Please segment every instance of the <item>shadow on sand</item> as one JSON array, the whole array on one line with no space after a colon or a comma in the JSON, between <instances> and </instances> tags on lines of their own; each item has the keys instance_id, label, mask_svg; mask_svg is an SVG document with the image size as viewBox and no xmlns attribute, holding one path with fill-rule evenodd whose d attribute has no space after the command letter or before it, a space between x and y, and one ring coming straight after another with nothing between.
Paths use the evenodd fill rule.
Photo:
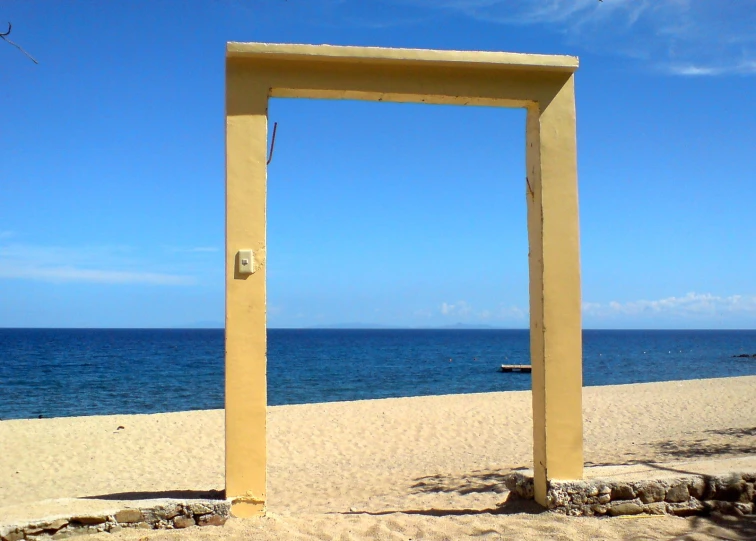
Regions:
<instances>
[{"instance_id":1,"label":"shadow on sand","mask_svg":"<svg viewBox=\"0 0 756 541\"><path fill-rule=\"evenodd\" d=\"M505 483L507 475L497 471L478 471L461 478L439 474L417 478L415 483L411 487L414 493L456 493L462 495L493 492L502 494L508 492Z\"/></svg>"},{"instance_id":2,"label":"shadow on sand","mask_svg":"<svg viewBox=\"0 0 756 541\"><path fill-rule=\"evenodd\" d=\"M337 514L354 515L365 515L378 516L394 514L420 515L441 517L452 516L464 516L488 514L495 515L518 514L537 514L544 513L545 509L531 500L522 500L516 499L508 500L494 508L478 509L438 509L434 508L428 509L405 509L374 511L350 511Z\"/></svg>"},{"instance_id":3,"label":"shadow on sand","mask_svg":"<svg viewBox=\"0 0 756 541\"><path fill-rule=\"evenodd\" d=\"M682 535L672 538L676 541L728 540L735 541L752 540L756 539L756 516L737 517L713 515L708 517L695 517L689 518L690 530ZM644 541L648 539L648 534L639 534L625 537L625 541Z\"/></svg>"},{"instance_id":4,"label":"shadow on sand","mask_svg":"<svg viewBox=\"0 0 756 541\"><path fill-rule=\"evenodd\" d=\"M179 499L184 500L197 499L220 500L225 499L225 491L213 490L208 491L186 490L176 490L172 491L166 491L124 492L82 497L80 499L103 500L113 500L130 501L160 499Z\"/></svg>"},{"instance_id":5,"label":"shadow on sand","mask_svg":"<svg viewBox=\"0 0 756 541\"><path fill-rule=\"evenodd\" d=\"M720 443L711 441L705 438L685 441L669 440L656 442L651 444L653 455L658 458L661 454L660 461L682 459L701 459L753 454L756 450L756 427L740 428L713 430L706 431L706 434L731 437L734 441ZM642 458L616 462L585 462L586 467L597 466L646 465L650 467L655 467L653 462ZM667 469L684 473L697 473L659 467L659 469Z\"/></svg>"}]
</instances>

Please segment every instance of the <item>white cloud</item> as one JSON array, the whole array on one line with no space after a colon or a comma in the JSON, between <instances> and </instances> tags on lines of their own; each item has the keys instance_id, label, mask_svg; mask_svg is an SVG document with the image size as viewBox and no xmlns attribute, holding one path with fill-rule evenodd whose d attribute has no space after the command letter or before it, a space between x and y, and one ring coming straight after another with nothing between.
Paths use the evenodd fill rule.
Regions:
<instances>
[{"instance_id":1,"label":"white cloud","mask_svg":"<svg viewBox=\"0 0 756 541\"><path fill-rule=\"evenodd\" d=\"M0 245L0 279L32 280L53 283L80 282L87 283L168 285L172 286L191 285L197 282L195 277L144 269L146 265L133 259L130 248L121 246L69 247L17 245Z\"/></svg>"},{"instance_id":2,"label":"white cloud","mask_svg":"<svg viewBox=\"0 0 756 541\"><path fill-rule=\"evenodd\" d=\"M541 1L531 0L526 0L514 2L510 0L410 0L409 3L426 7L432 7L455 12L460 12L472 18L493 22L509 24L527 24L549 22L549 23L562 22L578 15L583 15L598 3L594 0L545 0Z\"/></svg>"},{"instance_id":3,"label":"white cloud","mask_svg":"<svg viewBox=\"0 0 756 541\"><path fill-rule=\"evenodd\" d=\"M732 64L720 66L699 66L690 64L684 65L673 65L668 66L669 71L674 74L686 76L713 76L727 74L756 74L756 61L751 62L743 62L739 64Z\"/></svg>"},{"instance_id":4,"label":"white cloud","mask_svg":"<svg viewBox=\"0 0 756 541\"><path fill-rule=\"evenodd\" d=\"M486 22L507 25L539 25L564 34L571 45L594 52L642 59L644 63L671 74L691 76L711 76L729 74L756 74L756 2L724 2L720 0L568 0L421 0L396 0L401 3L458 14Z\"/></svg>"},{"instance_id":5,"label":"white cloud","mask_svg":"<svg viewBox=\"0 0 756 541\"><path fill-rule=\"evenodd\" d=\"M689 76L707 76L716 75L720 73L718 69L710 67L702 67L691 65L687 65L683 66L670 66L670 72L680 75Z\"/></svg>"},{"instance_id":6,"label":"white cloud","mask_svg":"<svg viewBox=\"0 0 756 541\"><path fill-rule=\"evenodd\" d=\"M446 302L442 302L440 310L442 315L447 316L466 317L472 314L472 308L466 301L462 300L457 302L454 304L450 304Z\"/></svg>"},{"instance_id":7,"label":"white cloud","mask_svg":"<svg viewBox=\"0 0 756 541\"><path fill-rule=\"evenodd\" d=\"M453 304L445 302L441 303L440 310L441 315L445 316L458 318L476 322L481 321L492 323L515 320L520 321L527 320L528 316L528 310L515 306L500 305L497 309L488 309L476 310L467 301L461 300Z\"/></svg>"},{"instance_id":8,"label":"white cloud","mask_svg":"<svg viewBox=\"0 0 756 541\"><path fill-rule=\"evenodd\" d=\"M506 306L502 305L494 314L494 318L505 320L529 320L529 309L525 309L515 306Z\"/></svg>"},{"instance_id":9,"label":"white cloud","mask_svg":"<svg viewBox=\"0 0 756 541\"><path fill-rule=\"evenodd\" d=\"M12 266L0 262L0 278L35 280L55 283L76 282L118 284L182 285L191 285L197 282L193 277L168 274L145 272L135 272L77 268L73 267L50 267L42 268L34 267Z\"/></svg>"},{"instance_id":10,"label":"white cloud","mask_svg":"<svg viewBox=\"0 0 756 541\"><path fill-rule=\"evenodd\" d=\"M612 301L602 303L594 302L582 302L582 313L589 325L605 321L617 324L667 324L674 321L682 323L686 321L698 325L716 325L721 321L742 322L744 317L751 318L756 316L756 296L742 295L721 296L708 293L692 292L682 296L671 296L654 300ZM498 308L478 310L465 301L458 301L453 303L443 302L436 313L448 318L458 319L467 322L483 322L491 324L504 323L523 323L527 325L529 318L529 310L518 306L501 304ZM431 316L429 311L416 311L415 316Z\"/></svg>"},{"instance_id":11,"label":"white cloud","mask_svg":"<svg viewBox=\"0 0 756 541\"><path fill-rule=\"evenodd\" d=\"M735 295L723 297L706 293L702 294L691 292L684 296L678 297L669 297L657 300L641 300L625 302L594 303L590 302L583 303L583 313L587 316L591 316L599 318L607 318L619 316L630 316L651 317L666 316L696 318L709 318L718 316L742 314L756 314L756 296Z\"/></svg>"}]
</instances>

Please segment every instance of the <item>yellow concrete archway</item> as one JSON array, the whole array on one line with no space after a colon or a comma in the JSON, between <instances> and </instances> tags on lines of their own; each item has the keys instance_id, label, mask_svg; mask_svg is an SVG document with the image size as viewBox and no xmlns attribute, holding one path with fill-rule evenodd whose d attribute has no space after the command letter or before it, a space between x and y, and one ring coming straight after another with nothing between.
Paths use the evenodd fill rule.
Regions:
<instances>
[{"instance_id":1,"label":"yellow concrete archway","mask_svg":"<svg viewBox=\"0 0 756 541\"><path fill-rule=\"evenodd\" d=\"M530 326L533 401L535 500L545 507L548 480L581 479L583 471L581 310L574 77L579 62L575 57L503 53L248 43L228 43L226 59L226 339L225 366L226 494L235 516L246 517L264 514L266 498L266 256L267 110L269 97L349 99L526 108L526 178L524 185L528 213Z\"/></svg>"}]
</instances>

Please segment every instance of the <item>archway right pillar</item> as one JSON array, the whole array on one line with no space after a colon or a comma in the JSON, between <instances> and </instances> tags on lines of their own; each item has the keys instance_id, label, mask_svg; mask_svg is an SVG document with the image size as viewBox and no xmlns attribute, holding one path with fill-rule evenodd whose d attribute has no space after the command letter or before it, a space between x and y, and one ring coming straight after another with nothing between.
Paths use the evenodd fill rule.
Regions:
<instances>
[{"instance_id":1,"label":"archway right pillar","mask_svg":"<svg viewBox=\"0 0 756 541\"><path fill-rule=\"evenodd\" d=\"M576 120L573 75L569 78L549 100L538 101L528 106L526 144L528 231L529 243L530 337L534 434L534 483L536 501L547 508L548 480L581 479L583 474L581 288L580 275L576 132Z\"/></svg>"}]
</instances>

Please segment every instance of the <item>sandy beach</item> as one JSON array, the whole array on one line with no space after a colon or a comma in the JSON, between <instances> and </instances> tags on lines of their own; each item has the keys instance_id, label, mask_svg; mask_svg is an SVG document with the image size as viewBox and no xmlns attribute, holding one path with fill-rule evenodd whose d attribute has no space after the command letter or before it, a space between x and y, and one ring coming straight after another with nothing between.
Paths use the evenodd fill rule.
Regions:
<instances>
[{"instance_id":1,"label":"sandy beach","mask_svg":"<svg viewBox=\"0 0 756 541\"><path fill-rule=\"evenodd\" d=\"M739 539L756 538L756 523L751 519L658 518L570 518L546 514L502 514L496 506L507 497L500 476L516 468L530 468L532 459L530 392L508 392L269 407L268 419L268 516L259 520L231 520L222 528L211 527L172 531L126 531L89 537L107 539L458 539L462 538L573 539ZM197 494L224 487L223 410L145 415L127 415L0 421L0 523L54 513L62 508L88 509L103 503L132 505L135 500ZM632 464L637 472L658 470L656 465L688 471L705 468L724 473L745 468L756 470L756 377L745 377L584 388L586 474L596 475L610 467Z\"/></svg>"}]
</instances>

